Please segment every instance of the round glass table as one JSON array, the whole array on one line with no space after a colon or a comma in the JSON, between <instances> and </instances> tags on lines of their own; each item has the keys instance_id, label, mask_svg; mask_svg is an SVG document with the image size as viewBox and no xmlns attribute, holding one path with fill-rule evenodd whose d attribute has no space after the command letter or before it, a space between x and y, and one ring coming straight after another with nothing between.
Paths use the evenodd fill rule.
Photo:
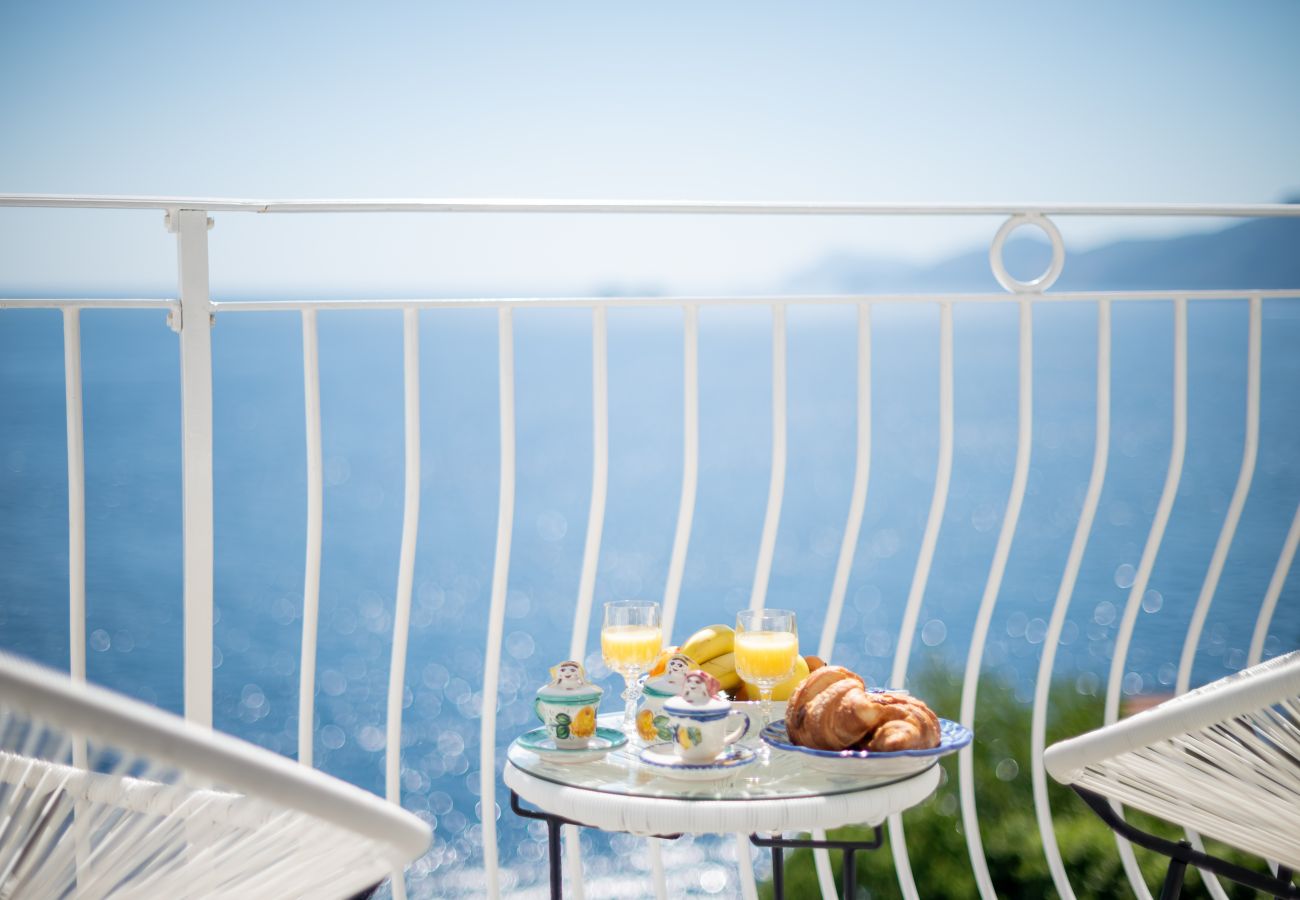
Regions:
<instances>
[{"instance_id":1,"label":"round glass table","mask_svg":"<svg viewBox=\"0 0 1300 900\"><path fill-rule=\"evenodd\" d=\"M756 761L711 781L684 781L658 773L638 759L646 745L633 740L592 762L554 763L515 742L509 747L503 779L512 792L512 807L517 814L547 821L550 836L551 896L560 897L559 825L570 824L648 836L675 837L685 833L748 833L755 844L773 849L773 873L777 896L781 897L780 849L795 847L826 847L851 852L878 846L880 824L890 815L920 803L938 787L942 771L937 764L905 777L875 777L814 769L803 755L774 749L765 754L754 728L740 744L758 753ZM823 841L784 839L782 833L828 829L853 824L877 828L876 841ZM600 724L618 728L622 716L601 717ZM852 887L852 868L846 857L846 887ZM536 807L539 813L521 807L519 797Z\"/></svg>"}]
</instances>

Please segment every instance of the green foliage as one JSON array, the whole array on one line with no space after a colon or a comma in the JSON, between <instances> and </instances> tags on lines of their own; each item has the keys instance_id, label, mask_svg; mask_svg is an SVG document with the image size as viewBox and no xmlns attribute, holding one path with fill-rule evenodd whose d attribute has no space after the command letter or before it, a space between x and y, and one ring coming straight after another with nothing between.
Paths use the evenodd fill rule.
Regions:
<instances>
[{"instance_id":1,"label":"green foliage","mask_svg":"<svg viewBox=\"0 0 1300 900\"><path fill-rule=\"evenodd\" d=\"M1030 708L1016 699L1013 685L988 673L981 680L975 726L974 762L977 812L990 875L1000 898L1043 898L1056 896L1034 814L1030 762ZM960 900L979 900L964 834L958 797L956 756L943 759L944 777L934 795L904 815L905 833L919 896ZM1056 837L1073 888L1079 898L1128 898L1134 896L1122 867L1113 832L1071 792L1047 778ZM1072 682L1053 685L1047 727L1047 743L1090 730L1102 723L1102 700L1078 694ZM877 851L857 853L859 896L879 900L901 899L886 832L886 845ZM934 663L915 680L914 691L942 715L954 719L960 704L960 676ZM820 897L811 852L797 851L786 855L786 897L793 898ZM1167 864L1166 858L1135 847L1145 879L1157 895ZM1169 824L1128 811L1129 820L1151 832L1176 841L1184 836ZM1198 876L1189 873L1182 897L1190 899L1209 897ZM1213 845L1209 851L1257 869L1262 863ZM1254 892L1223 881L1230 898L1253 898ZM870 837L867 829L846 827L831 835ZM831 852L832 864L840 884L840 853ZM763 897L772 897L771 884L763 886Z\"/></svg>"}]
</instances>

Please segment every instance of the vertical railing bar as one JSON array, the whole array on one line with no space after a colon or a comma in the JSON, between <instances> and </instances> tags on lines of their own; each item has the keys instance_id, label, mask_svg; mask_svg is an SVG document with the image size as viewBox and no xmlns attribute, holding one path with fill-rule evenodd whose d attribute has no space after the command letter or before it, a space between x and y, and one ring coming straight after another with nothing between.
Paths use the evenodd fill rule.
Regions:
<instances>
[{"instance_id":1,"label":"vertical railing bar","mask_svg":"<svg viewBox=\"0 0 1300 900\"><path fill-rule=\"evenodd\" d=\"M830 660L838 630L866 504L870 465L871 433L871 359L870 304L857 305L857 438L854 476L847 521L817 653L823 660ZM835 900L838 895L828 850L817 848L812 852L823 900ZM825 840L825 832L814 831L814 840Z\"/></svg>"},{"instance_id":2,"label":"vertical railing bar","mask_svg":"<svg viewBox=\"0 0 1300 900\"><path fill-rule=\"evenodd\" d=\"M301 310L302 321L306 447L307 517L298 724L298 762L311 767L314 763L314 701L317 647L323 511L323 479L317 312L313 309Z\"/></svg>"},{"instance_id":3,"label":"vertical railing bar","mask_svg":"<svg viewBox=\"0 0 1300 900\"><path fill-rule=\"evenodd\" d=\"M1267 589L1256 624L1248 656L1248 665L1254 665L1261 661L1268 629L1300 542L1300 505L1298 505L1276 566Z\"/></svg>"},{"instance_id":4,"label":"vertical railing bar","mask_svg":"<svg viewBox=\"0 0 1300 900\"><path fill-rule=\"evenodd\" d=\"M500 483L496 545L486 647L480 738L480 801L487 894L492 898L500 897L500 887L495 809L495 756L496 722L500 662L514 513L515 475L515 420L513 323L511 307L501 307L498 312L499 350Z\"/></svg>"},{"instance_id":5,"label":"vertical railing bar","mask_svg":"<svg viewBox=\"0 0 1300 900\"><path fill-rule=\"evenodd\" d=\"M1174 332L1175 342L1174 365L1173 430L1171 454L1165 482L1152 525L1118 631L1107 686L1104 713L1104 724L1111 724L1118 720L1120 691L1130 643L1142 597L1145 593L1174 503L1185 457L1187 426L1187 299L1177 296L1174 300ZM1116 834L1117 844L1126 873L1133 888L1141 900L1150 900L1151 896L1129 842Z\"/></svg>"},{"instance_id":6,"label":"vertical railing bar","mask_svg":"<svg viewBox=\"0 0 1300 900\"><path fill-rule=\"evenodd\" d=\"M866 503L870 469L871 433L871 344L869 303L857 306L857 439L855 459L855 470L848 515L818 649L818 656L825 660L831 658L854 559Z\"/></svg>"},{"instance_id":7,"label":"vertical railing bar","mask_svg":"<svg viewBox=\"0 0 1300 900\"><path fill-rule=\"evenodd\" d=\"M698 483L699 457L699 380L698 365L699 307L695 305L683 306L684 317L683 478L677 522L662 606L662 625L665 644L671 642L692 528Z\"/></svg>"},{"instance_id":8,"label":"vertical railing bar","mask_svg":"<svg viewBox=\"0 0 1300 900\"><path fill-rule=\"evenodd\" d=\"M80 326L79 309L66 307L62 312L64 341L66 434L68 478L69 554L70 675L75 682L84 682L86 678L85 515L84 432ZM73 764L84 768L84 761Z\"/></svg>"},{"instance_id":9,"label":"vertical railing bar","mask_svg":"<svg viewBox=\"0 0 1300 900\"><path fill-rule=\"evenodd\" d=\"M213 665L213 548L212 387L211 322L207 236L209 221L204 210L178 209L172 215L177 238L181 328L183 538L184 658L184 708L186 720L208 727L212 724Z\"/></svg>"},{"instance_id":10,"label":"vertical railing bar","mask_svg":"<svg viewBox=\"0 0 1300 900\"><path fill-rule=\"evenodd\" d=\"M1111 343L1111 302L1103 299L1098 301L1098 324L1095 443L1092 467L1083 505L1074 535L1046 634L1036 682L1031 725L1031 772L1036 817L1044 851L1055 886L1062 900L1075 900L1055 836L1043 762L1045 743L1046 712L1056 652L1103 488L1108 462L1110 433Z\"/></svg>"},{"instance_id":11,"label":"vertical railing bar","mask_svg":"<svg viewBox=\"0 0 1300 900\"><path fill-rule=\"evenodd\" d=\"M662 840L657 838L648 838L647 843L647 848L650 856L652 883L656 900L667 900L668 895L666 881L666 875L662 855Z\"/></svg>"},{"instance_id":12,"label":"vertical railing bar","mask_svg":"<svg viewBox=\"0 0 1300 900\"><path fill-rule=\"evenodd\" d=\"M389 684L387 698L385 779L387 800L396 805L401 805L401 785L400 774L402 715L416 546L419 522L420 492L420 410L419 309L403 309L404 417L404 437L405 465L403 522L395 603ZM394 871L392 878L393 894L399 900L406 896L402 871ZM493 793L483 796L485 816L492 816Z\"/></svg>"},{"instance_id":13,"label":"vertical railing bar","mask_svg":"<svg viewBox=\"0 0 1300 900\"><path fill-rule=\"evenodd\" d=\"M85 510L84 430L80 318L78 308L65 308L62 312L64 344L66 433L68 485L69 551L69 632L70 674L74 683L84 683L86 679ZM91 850L89 841L91 806L78 800L74 805L73 822L77 879L79 884L86 875ZM74 767L88 769L87 743L85 737L75 736L72 741L72 760Z\"/></svg>"},{"instance_id":14,"label":"vertical railing bar","mask_svg":"<svg viewBox=\"0 0 1300 900\"><path fill-rule=\"evenodd\" d=\"M775 304L772 308L773 317L772 340L772 460L768 499L749 608L758 609L764 607L773 560L782 503L786 470L787 420L786 383L786 310L784 304Z\"/></svg>"},{"instance_id":15,"label":"vertical railing bar","mask_svg":"<svg viewBox=\"0 0 1300 900\"><path fill-rule=\"evenodd\" d=\"M1249 491L1256 465L1259 432L1260 384L1262 348L1262 300L1257 294L1249 297L1247 405L1243 456L1236 485L1188 629L1180 658L1175 685L1175 695L1183 694L1189 689L1191 673L1196 651ZM1209 893L1217 900L1228 900L1226 893L1213 873L1205 870L1198 870ZM1203 852L1203 845L1198 834L1188 829L1188 839L1196 850Z\"/></svg>"},{"instance_id":16,"label":"vertical railing bar","mask_svg":"<svg viewBox=\"0 0 1300 900\"><path fill-rule=\"evenodd\" d=\"M579 588L568 658L583 662L585 658L602 535L608 483L608 365L607 308L598 305L592 312L593 467L589 514ZM579 832L578 826L566 825L564 830L566 860L569 868L571 892L576 900L582 900L584 895Z\"/></svg>"},{"instance_id":17,"label":"vertical railing bar","mask_svg":"<svg viewBox=\"0 0 1300 900\"><path fill-rule=\"evenodd\" d=\"M917 620L931 567L949 491L953 452L953 318L951 302L943 301L940 306L940 443L934 492L923 536L921 547L905 610L888 687L903 688ZM910 863L901 814L892 814L888 820L891 850L901 891L906 900L919 900Z\"/></svg>"},{"instance_id":18,"label":"vertical railing bar","mask_svg":"<svg viewBox=\"0 0 1300 900\"><path fill-rule=\"evenodd\" d=\"M747 835L737 834L735 836L741 893L743 900L758 900L757 884L750 854L750 843Z\"/></svg>"},{"instance_id":19,"label":"vertical railing bar","mask_svg":"<svg viewBox=\"0 0 1300 900\"><path fill-rule=\"evenodd\" d=\"M1031 301L1021 300L1019 307L1018 439L1011 491L996 546L992 564L978 611L964 675L960 710L961 722L969 728L974 728L978 685L985 643L1008 560L1027 486L1032 442L1033 406L1033 326ZM972 747L968 746L959 752L959 791L965 837L978 889L984 900L997 900L983 846L976 806Z\"/></svg>"}]
</instances>

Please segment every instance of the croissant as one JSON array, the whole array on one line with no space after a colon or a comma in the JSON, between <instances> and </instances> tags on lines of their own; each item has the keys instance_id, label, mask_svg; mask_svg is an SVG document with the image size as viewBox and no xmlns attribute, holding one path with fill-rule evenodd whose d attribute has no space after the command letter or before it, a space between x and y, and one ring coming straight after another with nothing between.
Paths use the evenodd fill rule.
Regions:
<instances>
[{"instance_id":1,"label":"croissant","mask_svg":"<svg viewBox=\"0 0 1300 900\"><path fill-rule=\"evenodd\" d=\"M882 752L937 747L940 741L938 719L926 704L908 695L867 691L861 677L841 666L824 666L810 674L791 696L786 709L787 731L792 741L799 745L826 750L864 749Z\"/></svg>"}]
</instances>

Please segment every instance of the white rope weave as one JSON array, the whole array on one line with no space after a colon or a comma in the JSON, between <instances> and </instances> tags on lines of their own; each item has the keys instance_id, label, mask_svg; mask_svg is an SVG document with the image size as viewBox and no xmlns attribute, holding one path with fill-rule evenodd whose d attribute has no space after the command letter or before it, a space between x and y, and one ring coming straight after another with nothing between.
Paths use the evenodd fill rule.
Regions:
<instances>
[{"instance_id":1,"label":"white rope weave","mask_svg":"<svg viewBox=\"0 0 1300 900\"><path fill-rule=\"evenodd\" d=\"M1300 650L1232 675L1110 726L1053 746L1046 753L1047 769L1058 782L1074 784L1260 856L1300 869Z\"/></svg>"},{"instance_id":2,"label":"white rope weave","mask_svg":"<svg viewBox=\"0 0 1300 900\"><path fill-rule=\"evenodd\" d=\"M0 654L0 900L77 897L89 900L169 897L348 898L399 870L428 844L428 827L370 794L265 751L51 671Z\"/></svg>"}]
</instances>

